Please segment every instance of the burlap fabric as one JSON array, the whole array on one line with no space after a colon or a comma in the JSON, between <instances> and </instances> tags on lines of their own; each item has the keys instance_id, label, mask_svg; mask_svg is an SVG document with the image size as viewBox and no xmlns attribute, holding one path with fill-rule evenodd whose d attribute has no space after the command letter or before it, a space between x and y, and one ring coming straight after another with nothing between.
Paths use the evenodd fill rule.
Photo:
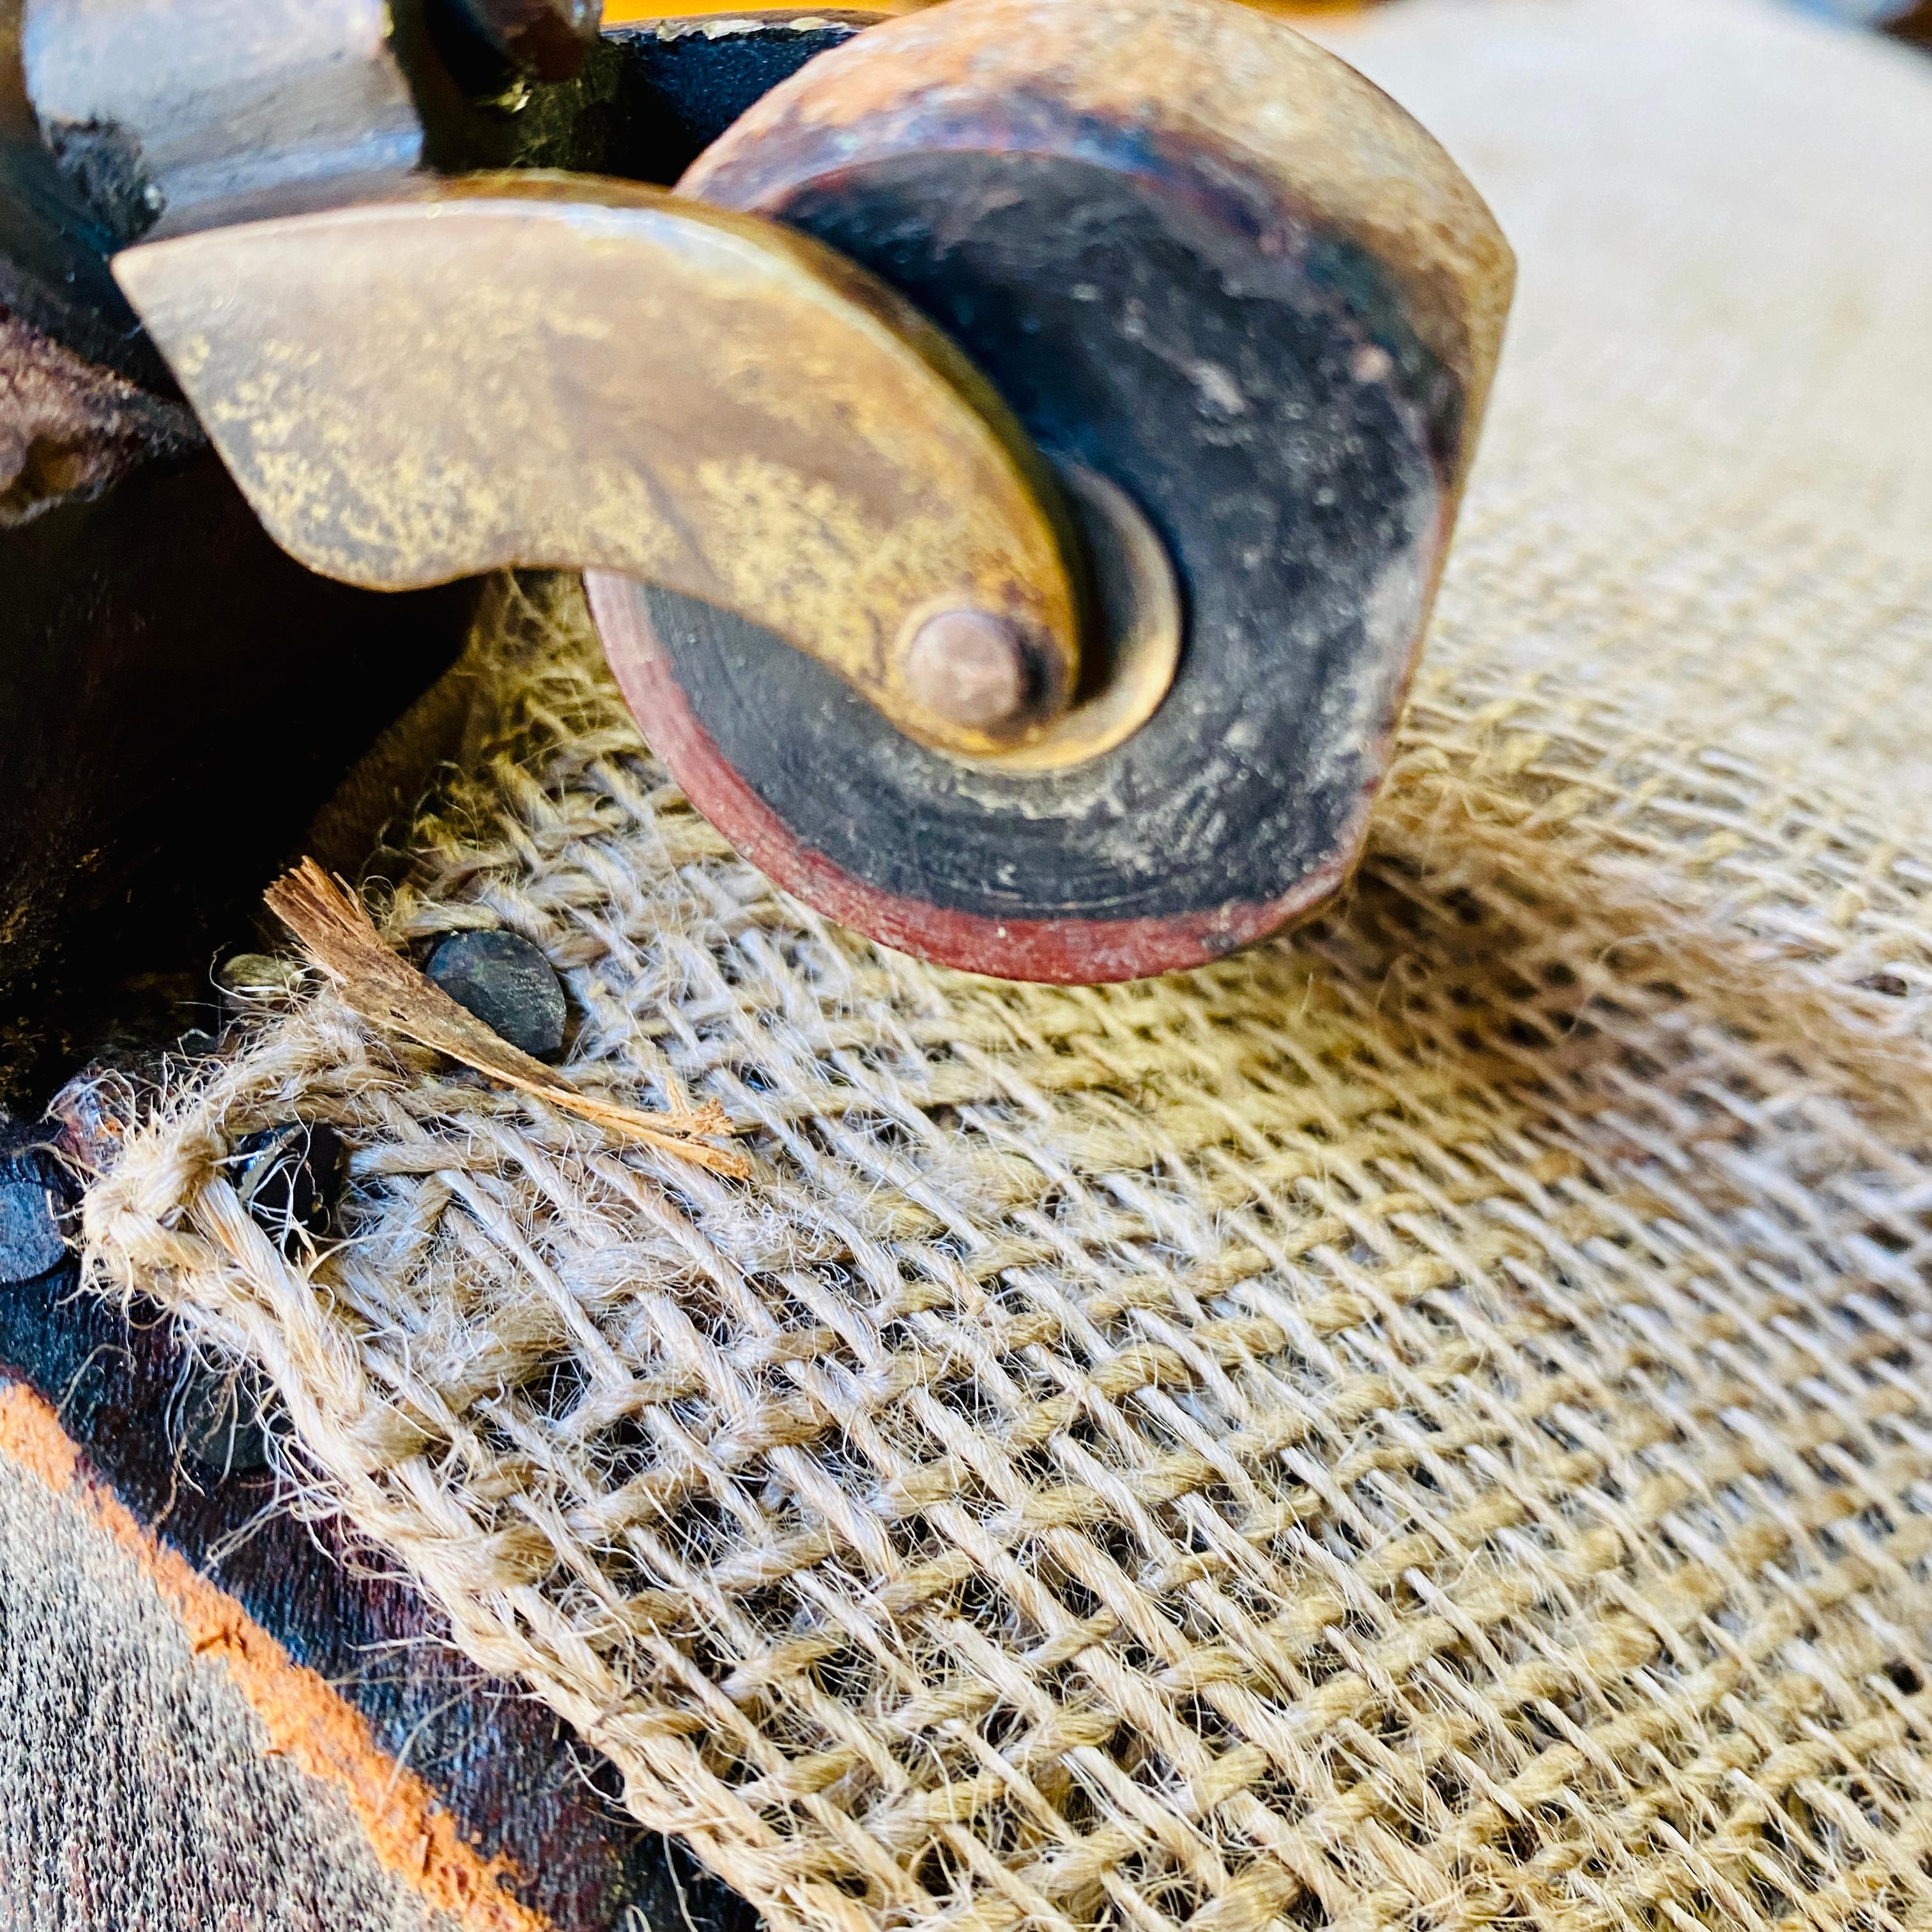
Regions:
<instances>
[{"instance_id":1,"label":"burlap fabric","mask_svg":"<svg viewBox=\"0 0 1932 1932\"><path fill-rule=\"evenodd\" d=\"M615 1144L380 1040L313 988L168 1100L88 1208L98 1279L177 1309L213 1349L260 1362L290 1407L313 1492L410 1570L486 1668L522 1676L616 1762L638 1816L682 1834L782 1928L1432 1926L1898 1928L1932 1924L1932 785L1924 764L1932 255L1932 70L1753 4L1398 7L1341 43L1439 128L1492 194L1524 260L1523 306L1456 561L1362 877L1342 910L1299 937L1181 979L1096 992L1018 988L928 970L818 922L728 853L652 764L592 658L569 587L503 592L470 664L482 725L472 752L412 830L386 928L398 944L501 922L544 946L572 993L578 1079L646 1103L712 1094L746 1127L758 1175L742 1186ZM288 1264L240 1210L222 1162L236 1136L292 1112L338 1124L355 1147L356 1194L327 1252Z\"/></svg>"}]
</instances>

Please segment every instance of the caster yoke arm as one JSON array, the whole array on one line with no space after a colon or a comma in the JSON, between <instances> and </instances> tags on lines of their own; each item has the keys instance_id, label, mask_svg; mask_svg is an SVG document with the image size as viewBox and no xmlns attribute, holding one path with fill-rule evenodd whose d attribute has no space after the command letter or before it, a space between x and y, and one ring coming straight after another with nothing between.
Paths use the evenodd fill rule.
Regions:
<instances>
[{"instance_id":1,"label":"caster yoke arm","mask_svg":"<svg viewBox=\"0 0 1932 1932\"><path fill-rule=\"evenodd\" d=\"M418 182L388 200L221 227L136 246L115 258L116 274L255 511L277 542L311 568L365 588L416 588L507 566L610 569L706 601L756 623L839 672L898 728L922 742L968 756L1024 743L1063 711L1077 681L1079 616L1065 526L1052 476L997 398L946 338L883 285L823 245L764 218L722 212L634 182L521 172ZM1015 652L1019 698L995 717L948 716L946 688L920 675L933 637L962 613Z\"/></svg>"}]
</instances>

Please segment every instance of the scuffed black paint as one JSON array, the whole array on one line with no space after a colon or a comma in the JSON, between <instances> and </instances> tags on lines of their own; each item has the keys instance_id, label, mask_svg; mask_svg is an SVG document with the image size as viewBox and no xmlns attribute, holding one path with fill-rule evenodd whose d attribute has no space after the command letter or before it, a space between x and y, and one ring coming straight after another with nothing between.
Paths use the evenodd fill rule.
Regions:
<instances>
[{"instance_id":1,"label":"scuffed black paint","mask_svg":"<svg viewBox=\"0 0 1932 1932\"><path fill-rule=\"evenodd\" d=\"M608 1766L522 1688L484 1678L436 1636L431 1615L408 1585L379 1576L380 1557L348 1564L339 1531L304 1527L274 1503L274 1478L260 1470L224 1475L176 1452L202 1391L166 1318L157 1313L131 1323L98 1298L80 1292L71 1265L26 1287L0 1288L0 1375L26 1382L58 1409L66 1430L131 1513L238 1603L294 1659L328 1681L368 1720L374 1738L434 1790L486 1858L502 1852L524 1876L516 1894L563 1932L632 1932L638 1914L656 1931L755 1932L752 1910L676 1845L622 1817Z\"/></svg>"},{"instance_id":2,"label":"scuffed black paint","mask_svg":"<svg viewBox=\"0 0 1932 1932\"><path fill-rule=\"evenodd\" d=\"M773 20L746 24L715 19L682 22L670 32L647 24L608 29L604 39L622 57L623 116L619 140L609 155L608 171L645 182L673 184L696 158L760 98L820 54L844 44L878 16L829 10L795 22Z\"/></svg>"}]
</instances>

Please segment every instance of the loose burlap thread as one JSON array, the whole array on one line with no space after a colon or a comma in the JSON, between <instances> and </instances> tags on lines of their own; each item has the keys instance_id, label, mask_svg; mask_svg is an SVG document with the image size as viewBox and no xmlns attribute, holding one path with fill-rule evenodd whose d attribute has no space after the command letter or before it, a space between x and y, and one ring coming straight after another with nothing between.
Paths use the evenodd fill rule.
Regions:
<instances>
[{"instance_id":1,"label":"loose burlap thread","mask_svg":"<svg viewBox=\"0 0 1932 1932\"><path fill-rule=\"evenodd\" d=\"M308 986L164 1100L86 1208L96 1280L172 1308L210 1349L260 1364L288 1410L303 1480L416 1578L480 1665L525 1679L614 1761L639 1819L682 1836L782 1928L1390 1926L1910 1928L1932 1924L1932 916L1922 777L1859 771L1856 732L1906 733L1898 702L1923 671L1923 543L1826 487L1823 459L1754 427L1647 416L1667 341L1582 397L1549 329L1520 354L1361 876L1342 908L1300 935L1177 980L1096 991L1016 988L940 972L872 948L775 892L684 804L615 700L568 584L502 588L466 667L485 728L410 835L384 930L406 947L466 925L506 925L544 948L579 1015L571 1077L635 1105L721 1099L758 1170L739 1186L598 1135L365 1030L326 987ZM354 1187L331 1246L287 1261L242 1210L223 1163L242 1133L293 1113L337 1125L353 1150ZM1818 744L1749 705L1756 688L1801 700L1827 618L1874 640ZM1743 572L1798 527L1804 568L1792 580ZM1702 692L1697 718L1671 714L1692 661Z\"/></svg>"}]
</instances>

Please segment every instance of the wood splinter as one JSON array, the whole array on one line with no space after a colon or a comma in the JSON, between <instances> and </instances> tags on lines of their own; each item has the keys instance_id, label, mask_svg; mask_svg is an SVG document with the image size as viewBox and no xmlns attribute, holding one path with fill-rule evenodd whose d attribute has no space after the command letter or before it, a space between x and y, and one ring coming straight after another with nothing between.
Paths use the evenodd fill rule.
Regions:
<instances>
[{"instance_id":1,"label":"wood splinter","mask_svg":"<svg viewBox=\"0 0 1932 1932\"><path fill-rule=\"evenodd\" d=\"M308 857L267 890L266 903L293 933L309 961L331 980L346 1004L366 1022L447 1056L491 1078L619 1135L643 1143L728 1178L748 1179L752 1168L746 1155L709 1144L735 1131L721 1105L715 1101L685 1112L641 1112L584 1094L507 1042L429 980L383 941L357 896Z\"/></svg>"}]
</instances>

